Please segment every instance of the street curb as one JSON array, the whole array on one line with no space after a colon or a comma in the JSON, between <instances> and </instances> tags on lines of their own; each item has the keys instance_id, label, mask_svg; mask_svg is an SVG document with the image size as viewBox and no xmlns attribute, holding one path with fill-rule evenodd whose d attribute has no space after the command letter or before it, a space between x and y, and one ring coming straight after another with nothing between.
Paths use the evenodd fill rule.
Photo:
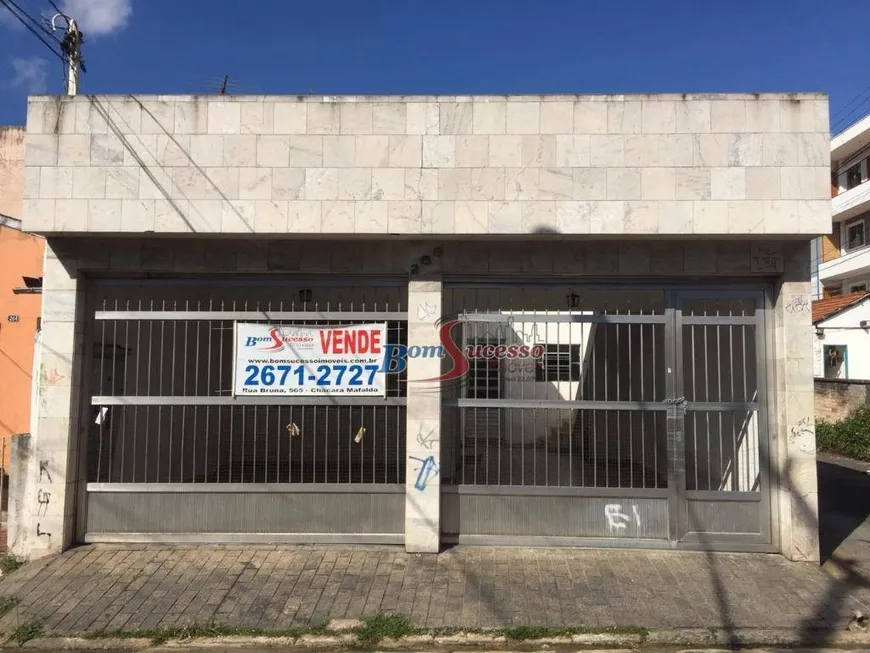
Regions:
<instances>
[{"instance_id":1,"label":"street curb","mask_svg":"<svg viewBox=\"0 0 870 653\"><path fill-rule=\"evenodd\" d=\"M730 648L735 647L774 646L791 647L823 645L827 647L870 645L870 632L826 629L797 632L791 629L752 628L720 629L651 629L648 634L591 633L523 640L508 640L502 635L473 632L444 635L412 635L394 639L384 639L376 644L362 643L355 634L339 633L327 635L304 635L297 638L282 636L229 636L177 639L158 644L143 638L38 637L25 643L22 648L38 650L79 650L146 651L153 652L224 647L246 648L279 646L301 650L363 648L377 650L450 651L454 648L494 650L506 653L534 650L584 648L631 649L673 646ZM5 640L0 646L4 650L19 647Z\"/></svg>"}]
</instances>

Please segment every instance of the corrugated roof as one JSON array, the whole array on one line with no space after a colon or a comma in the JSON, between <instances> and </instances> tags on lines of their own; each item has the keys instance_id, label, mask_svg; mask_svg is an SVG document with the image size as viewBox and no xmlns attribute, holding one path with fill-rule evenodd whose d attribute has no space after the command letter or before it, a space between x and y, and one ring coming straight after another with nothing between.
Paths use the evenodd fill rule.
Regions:
<instances>
[{"instance_id":1,"label":"corrugated roof","mask_svg":"<svg viewBox=\"0 0 870 653\"><path fill-rule=\"evenodd\" d=\"M830 317L836 313L846 309L870 296L870 292L858 292L819 300L812 302L812 321L814 324Z\"/></svg>"}]
</instances>

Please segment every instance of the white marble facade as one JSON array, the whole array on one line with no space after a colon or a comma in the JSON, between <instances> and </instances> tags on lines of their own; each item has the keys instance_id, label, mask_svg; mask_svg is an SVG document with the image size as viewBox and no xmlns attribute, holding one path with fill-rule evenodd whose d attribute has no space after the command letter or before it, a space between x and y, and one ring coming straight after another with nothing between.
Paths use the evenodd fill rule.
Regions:
<instances>
[{"instance_id":1,"label":"white marble facade","mask_svg":"<svg viewBox=\"0 0 870 653\"><path fill-rule=\"evenodd\" d=\"M33 97L29 103L26 142L25 228L43 233L118 232L192 233L433 234L584 234L713 235L816 234L828 231L830 218L828 103L821 94L721 95L378 97L266 96L123 96Z\"/></svg>"}]
</instances>

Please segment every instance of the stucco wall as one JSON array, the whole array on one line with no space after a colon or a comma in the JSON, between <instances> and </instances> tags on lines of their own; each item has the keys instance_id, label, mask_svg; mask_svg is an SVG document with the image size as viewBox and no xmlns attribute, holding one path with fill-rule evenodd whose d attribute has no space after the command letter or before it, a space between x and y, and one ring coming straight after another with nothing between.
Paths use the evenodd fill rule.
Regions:
<instances>
[{"instance_id":1,"label":"stucco wall","mask_svg":"<svg viewBox=\"0 0 870 653\"><path fill-rule=\"evenodd\" d=\"M846 359L840 369L840 378L853 380L870 380L870 327L862 328L860 323L865 322L870 326L870 301L865 301L816 325L813 338L814 368L814 376L824 377L824 346L846 346Z\"/></svg>"},{"instance_id":2,"label":"stucco wall","mask_svg":"<svg viewBox=\"0 0 870 653\"><path fill-rule=\"evenodd\" d=\"M274 233L363 234L529 234L533 233L682 235L701 234L817 234L830 232L828 99L822 94L729 94L721 95L380 97L264 96L95 96L31 98L27 122L26 228L39 232Z\"/></svg>"},{"instance_id":3,"label":"stucco wall","mask_svg":"<svg viewBox=\"0 0 870 653\"><path fill-rule=\"evenodd\" d=\"M5 470L9 467L9 436L29 431L30 404L34 343L38 319L41 313L41 296L37 294L13 294L13 288L24 286L22 276L41 277L42 273L44 250L43 238L0 225L0 307L0 450Z\"/></svg>"},{"instance_id":4,"label":"stucco wall","mask_svg":"<svg viewBox=\"0 0 870 653\"><path fill-rule=\"evenodd\" d=\"M45 243L42 238L5 225L0 217L0 457L4 470L9 470L11 434L29 432L30 400L34 345L37 322L41 312L41 297L37 294L13 294L13 288L24 286L22 276L41 277ZM24 127L0 127L0 214L16 219L21 219L23 208L24 170Z\"/></svg>"}]
</instances>

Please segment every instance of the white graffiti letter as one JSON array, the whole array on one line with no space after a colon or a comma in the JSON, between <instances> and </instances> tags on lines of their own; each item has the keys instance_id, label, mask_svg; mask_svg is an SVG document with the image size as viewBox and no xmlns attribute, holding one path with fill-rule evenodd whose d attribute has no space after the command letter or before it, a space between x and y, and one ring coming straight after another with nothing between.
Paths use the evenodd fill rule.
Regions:
<instances>
[{"instance_id":1,"label":"white graffiti letter","mask_svg":"<svg viewBox=\"0 0 870 653\"><path fill-rule=\"evenodd\" d=\"M605 515L608 521L609 530L618 529L626 529L626 523L630 521L630 517L622 512L622 506L619 504L609 504L605 506Z\"/></svg>"}]
</instances>

